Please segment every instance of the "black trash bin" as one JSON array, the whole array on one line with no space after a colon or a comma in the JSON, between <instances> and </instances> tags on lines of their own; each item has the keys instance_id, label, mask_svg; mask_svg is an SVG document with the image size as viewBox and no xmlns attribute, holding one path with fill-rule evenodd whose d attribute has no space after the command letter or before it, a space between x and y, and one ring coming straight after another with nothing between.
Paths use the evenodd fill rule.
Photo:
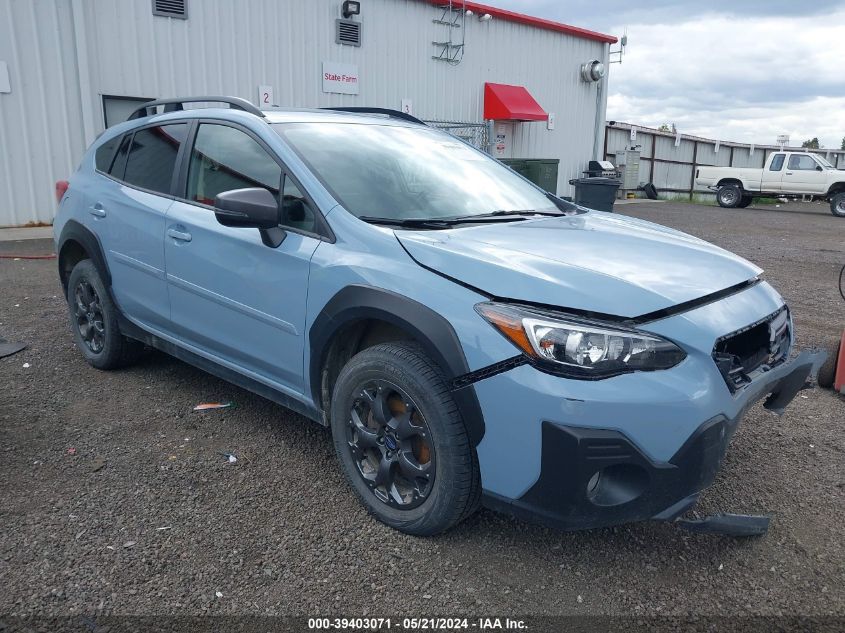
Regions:
<instances>
[{"instance_id":1,"label":"black trash bin","mask_svg":"<svg viewBox=\"0 0 845 633\"><path fill-rule=\"evenodd\" d=\"M575 204L596 210L612 212L617 191L621 184L620 180L607 177L588 177L570 180L569 183L575 187L575 193L574 200Z\"/></svg>"}]
</instances>

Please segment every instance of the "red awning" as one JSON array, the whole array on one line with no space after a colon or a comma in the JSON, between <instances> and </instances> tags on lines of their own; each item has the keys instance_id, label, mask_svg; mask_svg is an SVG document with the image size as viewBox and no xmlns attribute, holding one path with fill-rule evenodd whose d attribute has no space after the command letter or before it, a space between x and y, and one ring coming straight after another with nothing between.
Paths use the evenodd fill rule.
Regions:
<instances>
[{"instance_id":1,"label":"red awning","mask_svg":"<svg viewBox=\"0 0 845 633\"><path fill-rule=\"evenodd\" d=\"M549 116L524 87L502 84L488 83L484 87L484 118L495 120L534 121L547 120Z\"/></svg>"}]
</instances>

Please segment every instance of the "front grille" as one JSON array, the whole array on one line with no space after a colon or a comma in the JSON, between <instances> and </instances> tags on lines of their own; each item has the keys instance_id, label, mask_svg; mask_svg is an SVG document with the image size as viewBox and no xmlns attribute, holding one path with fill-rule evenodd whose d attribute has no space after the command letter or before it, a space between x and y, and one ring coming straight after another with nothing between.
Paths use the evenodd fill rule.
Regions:
<instances>
[{"instance_id":1,"label":"front grille","mask_svg":"<svg viewBox=\"0 0 845 633\"><path fill-rule=\"evenodd\" d=\"M791 339L789 311L784 305L782 308L768 316L746 327L718 339L714 347L712 355L726 383L732 392L751 382L760 374L783 362L788 356Z\"/></svg>"}]
</instances>

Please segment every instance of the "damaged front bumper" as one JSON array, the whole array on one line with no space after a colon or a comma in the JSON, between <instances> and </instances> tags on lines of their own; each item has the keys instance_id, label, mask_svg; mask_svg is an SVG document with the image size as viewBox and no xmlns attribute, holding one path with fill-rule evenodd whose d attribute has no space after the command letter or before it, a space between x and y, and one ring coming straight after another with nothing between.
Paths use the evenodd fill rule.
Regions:
<instances>
[{"instance_id":1,"label":"damaged front bumper","mask_svg":"<svg viewBox=\"0 0 845 633\"><path fill-rule=\"evenodd\" d=\"M519 498L511 499L485 491L485 504L495 509L561 529L570 530L601 527L646 520L675 521L695 504L701 491L712 483L720 467L730 440L744 414L755 403L768 395L764 407L779 414L816 373L827 355L823 351L804 351L793 359L772 368L733 395L742 404L733 416L718 415L700 424L672 457L665 461L655 460L647 455L621 431L573 426L543 421L540 475L536 482ZM719 515L694 521L679 521L680 525L699 532L718 532L740 536L764 533L768 524L768 518L736 515Z\"/></svg>"}]
</instances>

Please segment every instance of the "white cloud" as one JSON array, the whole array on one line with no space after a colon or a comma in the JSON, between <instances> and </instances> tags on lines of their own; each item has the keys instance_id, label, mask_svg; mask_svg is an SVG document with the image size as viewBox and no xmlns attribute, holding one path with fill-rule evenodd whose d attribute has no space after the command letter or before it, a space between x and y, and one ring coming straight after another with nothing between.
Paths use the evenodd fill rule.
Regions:
<instances>
[{"instance_id":1,"label":"white cloud","mask_svg":"<svg viewBox=\"0 0 845 633\"><path fill-rule=\"evenodd\" d=\"M728 140L773 144L778 134L789 134L794 144L817 135L825 147L838 149L845 133L845 76L841 71L845 53L845 40L840 35L845 20L845 8L825 15L809 17L754 17L718 15L703 15L674 24L628 24L629 46L622 65L611 65L608 119L654 126L674 122L681 132ZM621 32L621 26L610 31Z\"/></svg>"}]
</instances>

